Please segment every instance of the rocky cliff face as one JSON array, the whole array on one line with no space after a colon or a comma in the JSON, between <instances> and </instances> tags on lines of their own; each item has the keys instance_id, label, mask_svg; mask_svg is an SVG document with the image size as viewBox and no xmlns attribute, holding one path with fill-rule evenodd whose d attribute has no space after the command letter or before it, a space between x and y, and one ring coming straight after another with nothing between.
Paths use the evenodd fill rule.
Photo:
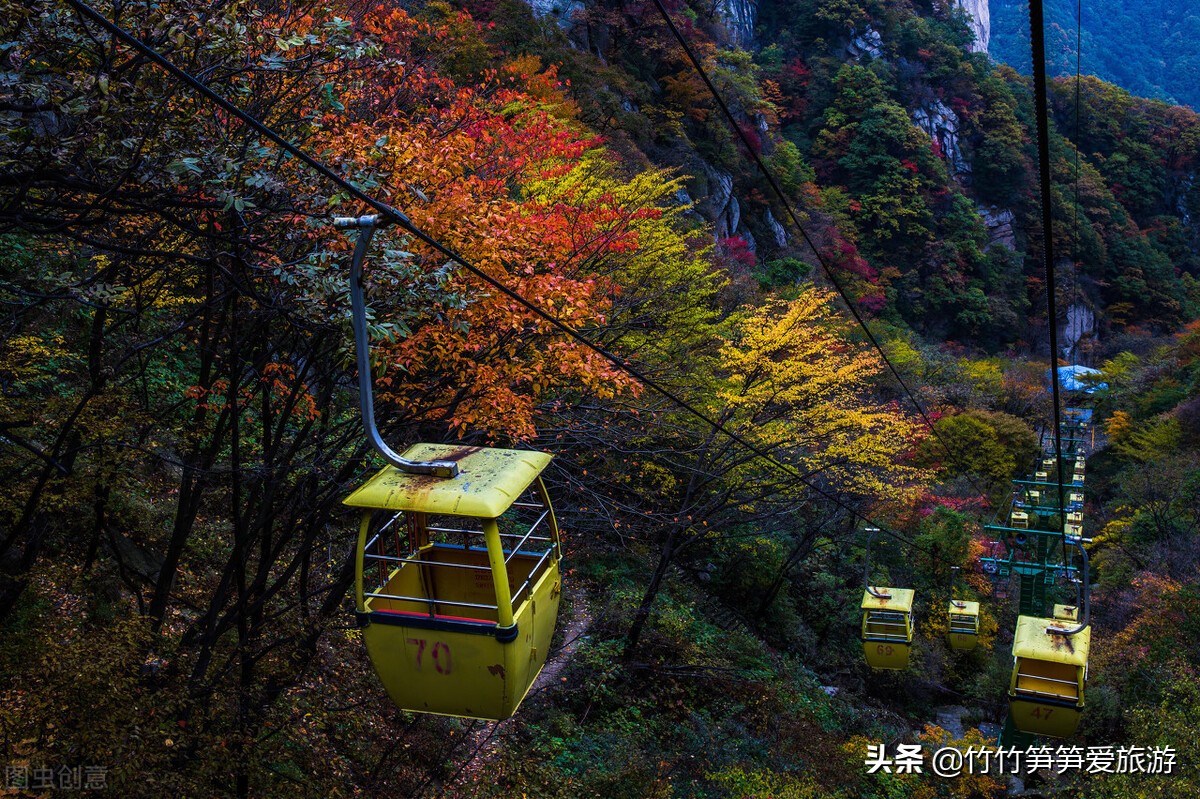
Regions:
<instances>
[{"instance_id":1,"label":"rocky cliff face","mask_svg":"<svg viewBox=\"0 0 1200 799\"><path fill-rule=\"evenodd\" d=\"M989 240L985 250L996 244L1012 249L1016 249L1016 239L1014 229L1015 216L1012 210L991 206L980 206L978 210L988 232Z\"/></svg>"},{"instance_id":2,"label":"rocky cliff face","mask_svg":"<svg viewBox=\"0 0 1200 799\"><path fill-rule=\"evenodd\" d=\"M748 212L736 195L733 175L715 167L693 152L683 167L685 173L699 178L690 185L691 192L680 189L676 197L679 203L689 207L691 213L711 224L714 238L718 242L736 236L744 240L750 251L757 251L758 243L749 226ZM574 44L590 51L603 60L609 45L605 25L580 25L589 0L524 0L538 19L551 19L571 35ZM754 28L757 18L759 0L715 0L712 9L723 30L717 32L717 41L721 46L749 48L753 45ZM767 232L765 243L768 248L783 248L789 241L786 229L767 209L761 217L755 216L756 228ZM769 128L765 115L757 114L745 120L766 138ZM638 109L626 98L623 107L626 112L633 113ZM878 44L878 34L874 33L874 41Z\"/></svg>"},{"instance_id":3,"label":"rocky cliff face","mask_svg":"<svg viewBox=\"0 0 1200 799\"><path fill-rule=\"evenodd\" d=\"M1082 354L1080 345L1089 337L1094 336L1096 329L1096 319L1094 311L1086 305L1080 302L1075 302L1067 308L1066 321L1062 328L1061 338L1063 355L1072 362L1078 362Z\"/></svg>"},{"instance_id":4,"label":"rocky cliff face","mask_svg":"<svg viewBox=\"0 0 1200 799\"><path fill-rule=\"evenodd\" d=\"M972 52L987 52L990 36L990 13L988 0L957 0L958 4L970 17L972 29L975 35L975 42L971 48Z\"/></svg>"},{"instance_id":5,"label":"rocky cliff face","mask_svg":"<svg viewBox=\"0 0 1200 799\"><path fill-rule=\"evenodd\" d=\"M582 14L585 9L584 3L580 0L526 0L530 6L535 16L539 18L552 17L562 29L569 30L574 26L577 16Z\"/></svg>"},{"instance_id":6,"label":"rocky cliff face","mask_svg":"<svg viewBox=\"0 0 1200 799\"><path fill-rule=\"evenodd\" d=\"M787 246L789 242L788 236L786 230L783 226L774 216L769 208L765 212L764 219L764 223L772 235L774 245L778 248L783 248Z\"/></svg>"},{"instance_id":7,"label":"rocky cliff face","mask_svg":"<svg viewBox=\"0 0 1200 799\"><path fill-rule=\"evenodd\" d=\"M845 56L859 62L865 56L875 59L883 58L883 44L881 34L876 30L868 25L863 32L854 32L847 43L845 49Z\"/></svg>"},{"instance_id":8,"label":"rocky cliff face","mask_svg":"<svg viewBox=\"0 0 1200 799\"><path fill-rule=\"evenodd\" d=\"M730 173L712 166L699 157L693 157L685 167L686 171L704 180L693 184L698 190L694 211L712 225L714 240L718 242L733 236L741 237L751 251L758 251L758 242L747 225L747 220L742 205L736 197L733 177ZM781 224L771 216L769 210L763 218L764 225L770 229L772 241L768 240L767 246L786 246L787 235ZM691 202L691 197L685 193L677 198L682 202Z\"/></svg>"},{"instance_id":9,"label":"rocky cliff face","mask_svg":"<svg viewBox=\"0 0 1200 799\"><path fill-rule=\"evenodd\" d=\"M728 44L743 48L749 48L752 43L754 26L756 21L758 6L758 0L716 0L715 5L716 14L722 21L729 37Z\"/></svg>"},{"instance_id":10,"label":"rocky cliff face","mask_svg":"<svg viewBox=\"0 0 1200 799\"><path fill-rule=\"evenodd\" d=\"M958 177L968 175L972 169L963 154L959 137L959 121L955 112L939 100L934 100L915 109L912 114L914 124L926 132L935 145L935 149L946 161L952 176Z\"/></svg>"},{"instance_id":11,"label":"rocky cliff face","mask_svg":"<svg viewBox=\"0 0 1200 799\"><path fill-rule=\"evenodd\" d=\"M1176 213L1185 225L1192 225L1192 218L1188 200L1196 182L1196 172L1184 174L1170 181L1168 188L1170 203L1175 209Z\"/></svg>"}]
</instances>

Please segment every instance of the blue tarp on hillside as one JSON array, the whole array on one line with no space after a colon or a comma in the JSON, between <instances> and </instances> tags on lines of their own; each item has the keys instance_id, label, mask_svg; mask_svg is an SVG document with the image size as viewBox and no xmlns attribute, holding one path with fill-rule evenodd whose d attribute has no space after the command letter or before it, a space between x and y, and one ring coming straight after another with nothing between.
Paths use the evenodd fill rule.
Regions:
<instances>
[{"instance_id":1,"label":"blue tarp on hillside","mask_svg":"<svg viewBox=\"0 0 1200 799\"><path fill-rule=\"evenodd\" d=\"M1068 418L1073 417L1078 421L1085 425L1091 424L1093 413L1093 409L1089 408L1080 408L1068 407L1066 411Z\"/></svg>"},{"instance_id":2,"label":"blue tarp on hillside","mask_svg":"<svg viewBox=\"0 0 1200 799\"><path fill-rule=\"evenodd\" d=\"M1102 371L1080 365L1072 365L1057 368L1061 389L1068 391L1079 391L1090 394L1107 388L1107 383L1095 382L1095 377L1102 375Z\"/></svg>"}]
</instances>

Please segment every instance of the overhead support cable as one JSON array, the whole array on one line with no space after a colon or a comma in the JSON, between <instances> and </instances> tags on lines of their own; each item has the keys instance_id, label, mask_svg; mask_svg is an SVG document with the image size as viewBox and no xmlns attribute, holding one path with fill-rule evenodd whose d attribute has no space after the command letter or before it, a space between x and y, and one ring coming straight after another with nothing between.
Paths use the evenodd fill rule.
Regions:
<instances>
[{"instance_id":1,"label":"overhead support cable","mask_svg":"<svg viewBox=\"0 0 1200 799\"><path fill-rule=\"evenodd\" d=\"M1049 136L1049 113L1044 26L1044 9L1042 0L1029 0L1034 87L1038 148L1044 271L1046 279L1047 310L1050 351L1050 371L1053 405L1053 431L1057 473L1057 504L1060 519L1064 560L1066 559L1066 524L1064 480L1064 466L1062 454L1060 383L1058 367L1059 346L1057 328L1057 310L1054 254L1051 168Z\"/></svg>"}]
</instances>

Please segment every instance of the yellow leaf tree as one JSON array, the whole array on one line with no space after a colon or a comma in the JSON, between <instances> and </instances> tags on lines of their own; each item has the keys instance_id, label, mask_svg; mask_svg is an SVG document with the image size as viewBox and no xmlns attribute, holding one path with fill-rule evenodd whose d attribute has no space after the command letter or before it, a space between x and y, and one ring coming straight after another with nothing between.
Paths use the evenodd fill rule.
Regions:
<instances>
[{"instance_id":1,"label":"yellow leaf tree","mask_svg":"<svg viewBox=\"0 0 1200 799\"><path fill-rule=\"evenodd\" d=\"M904 503L914 499L914 488L926 475L905 458L922 437L920 427L894 404L872 400L871 384L884 368L877 355L848 341L835 315L831 292L810 287L793 300L771 302L735 320L720 351L720 366L725 373L718 396L724 404L727 422L760 445L776 452L803 474L822 474L824 481L837 490Z\"/></svg>"}]
</instances>

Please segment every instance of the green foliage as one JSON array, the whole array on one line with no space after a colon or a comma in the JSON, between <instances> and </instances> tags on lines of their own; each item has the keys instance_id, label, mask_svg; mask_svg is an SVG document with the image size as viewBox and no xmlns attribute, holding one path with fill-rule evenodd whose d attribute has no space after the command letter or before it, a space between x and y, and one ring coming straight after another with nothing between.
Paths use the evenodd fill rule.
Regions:
<instances>
[{"instance_id":1,"label":"green foliage","mask_svg":"<svg viewBox=\"0 0 1200 799\"><path fill-rule=\"evenodd\" d=\"M1135 5L1116 0L1098 0L1086 8L1081 20L1082 42L1076 43L1076 5L1068 0L1051 0L1046 3L1047 47L1050 73L1054 75L1074 75L1076 68L1076 50L1080 50L1082 74L1096 75L1138 95L1199 107L1200 64L1194 56L1194 42L1200 39L1200 23L1191 7L1166 0L1143 0ZM1016 0L992 0L990 55L1027 73L1030 68L1029 23L1027 6Z\"/></svg>"},{"instance_id":2,"label":"green foliage","mask_svg":"<svg viewBox=\"0 0 1200 799\"><path fill-rule=\"evenodd\" d=\"M1115 446L1117 452L1123 457L1141 463L1156 460L1171 453L1179 447L1181 433L1178 421L1173 418L1157 418L1125 435ZM1172 402L1171 407L1176 403Z\"/></svg>"},{"instance_id":3,"label":"green foliage","mask_svg":"<svg viewBox=\"0 0 1200 799\"><path fill-rule=\"evenodd\" d=\"M775 799L818 799L818 797L835 797L842 794L830 794L827 790L816 784L811 777L803 774L791 775L759 771L747 771L739 766L728 770L706 775L715 785L729 792L730 797L771 797Z\"/></svg>"},{"instance_id":4,"label":"green foliage","mask_svg":"<svg viewBox=\"0 0 1200 799\"><path fill-rule=\"evenodd\" d=\"M77 614L62 613L64 602L79 602L59 588L58 581L72 578L71 569L57 568L37 574L37 583L0 640L0 670L8 679L21 678L0 689L0 738L11 743L8 753L36 763L87 763L108 766L107 783L111 789L125 790L147 776L158 785L172 781L163 768L155 776L141 772L154 761L165 767L165 748L179 730L170 714L172 699L149 695L139 682L139 670L145 659L144 649L150 638L146 620L126 614L105 623ZM81 581L75 588L94 591L96 585Z\"/></svg>"},{"instance_id":5,"label":"green foliage","mask_svg":"<svg viewBox=\"0 0 1200 799\"><path fill-rule=\"evenodd\" d=\"M913 539L922 550L912 555L914 585L933 594L929 601L934 614L941 602L950 600L947 589L953 576L950 572L950 567L969 568L971 560L971 538L976 523L969 515L939 505L919 521ZM941 631L940 619L925 624L935 626Z\"/></svg>"},{"instance_id":6,"label":"green foliage","mask_svg":"<svg viewBox=\"0 0 1200 799\"><path fill-rule=\"evenodd\" d=\"M1028 468L1038 450L1037 437L1024 421L1003 412L972 410L941 418L935 423L938 438L930 438L922 446L926 458L939 460L945 469L977 475L995 485L1009 481ZM939 442L938 437L947 444L944 448ZM952 451L952 455L946 454L946 447Z\"/></svg>"},{"instance_id":7,"label":"green foliage","mask_svg":"<svg viewBox=\"0 0 1200 799\"><path fill-rule=\"evenodd\" d=\"M792 257L784 257L764 262L761 270L755 275L764 288L778 288L797 285L811 274L813 269L811 264Z\"/></svg>"},{"instance_id":8,"label":"green foliage","mask_svg":"<svg viewBox=\"0 0 1200 799\"><path fill-rule=\"evenodd\" d=\"M1022 91L1023 87L1013 85L1012 81L1002 79L998 71L981 74L976 84L980 99L979 112L968 120L979 139L973 151L972 165L973 187L982 201L1001 207L1011 207L1020 200L1020 196L1031 177L1032 166L1024 148L1024 131L1018 117L1016 91Z\"/></svg>"},{"instance_id":9,"label":"green foliage","mask_svg":"<svg viewBox=\"0 0 1200 799\"><path fill-rule=\"evenodd\" d=\"M763 159L782 190L790 197L798 197L806 186L815 180L815 174L811 167L804 159L799 147L792 142L785 139L775 143L770 154Z\"/></svg>"}]
</instances>

